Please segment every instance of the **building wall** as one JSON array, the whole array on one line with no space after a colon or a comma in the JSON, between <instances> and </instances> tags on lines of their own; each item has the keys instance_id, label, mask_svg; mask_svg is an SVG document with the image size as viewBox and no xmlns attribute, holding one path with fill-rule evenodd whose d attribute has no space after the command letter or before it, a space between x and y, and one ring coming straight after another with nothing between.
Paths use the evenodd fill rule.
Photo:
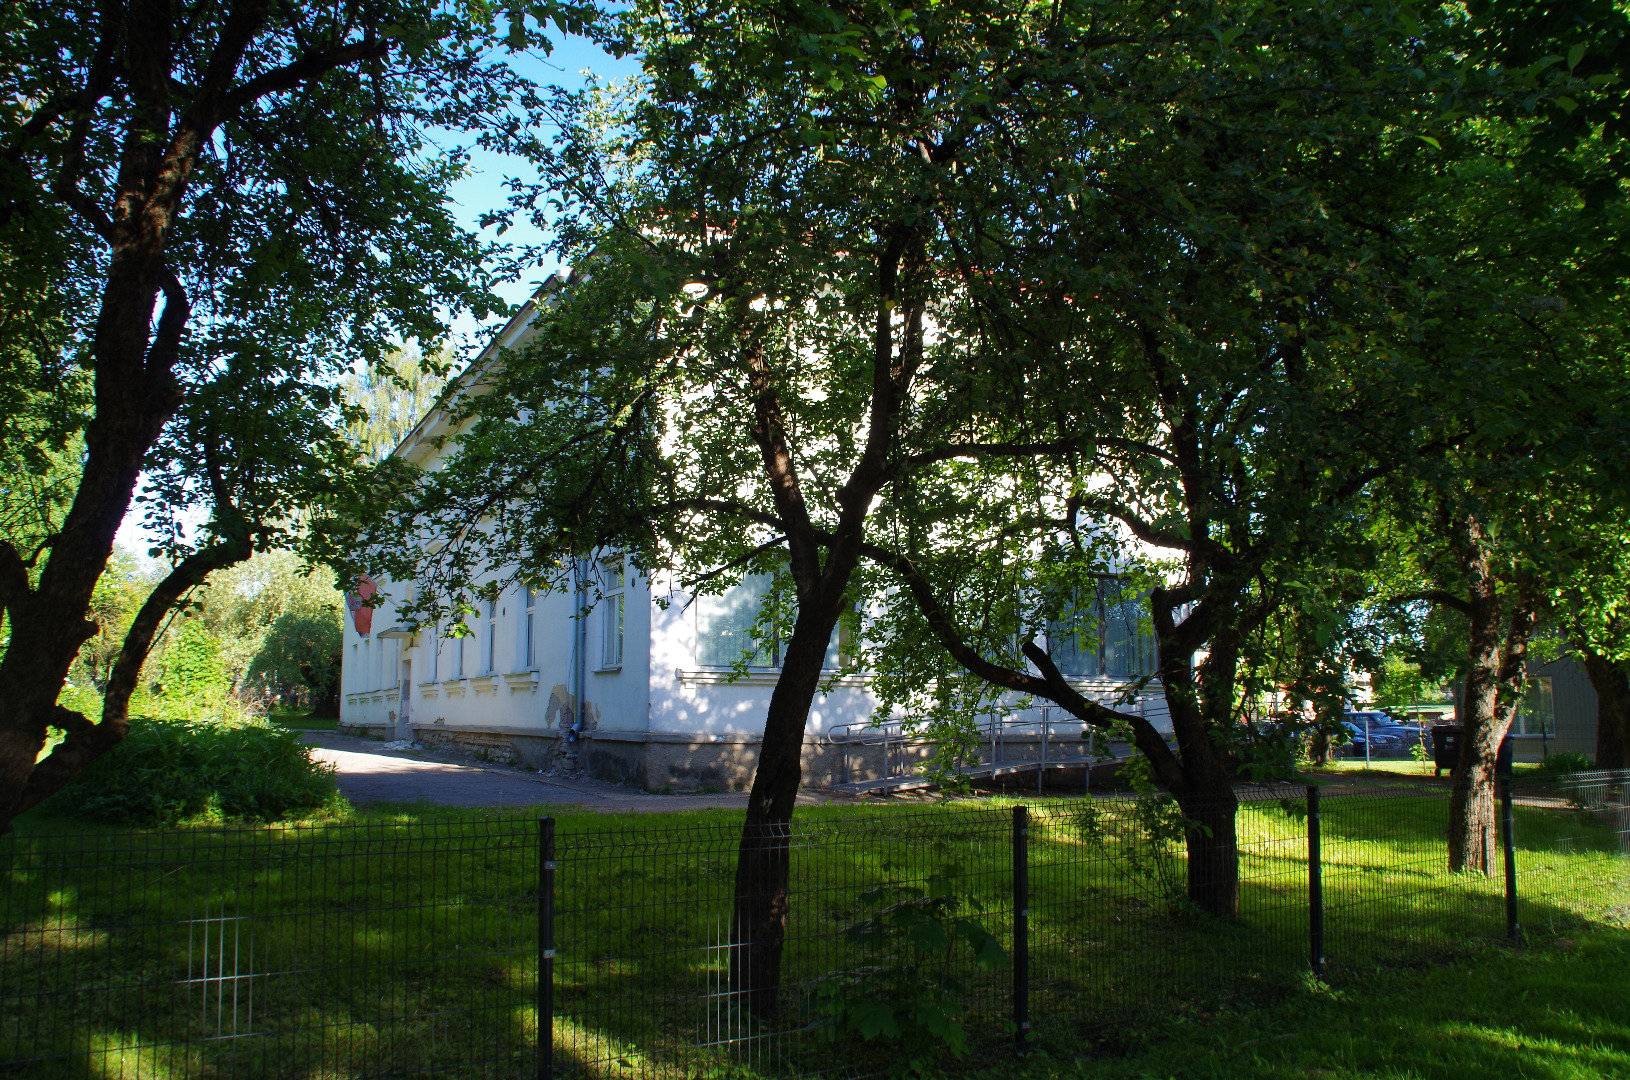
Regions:
<instances>
[{"instance_id":1,"label":"building wall","mask_svg":"<svg viewBox=\"0 0 1630 1080\"><path fill-rule=\"evenodd\" d=\"M635 576L626 585L621 665L601 663L607 603L594 606L583 623L583 639L576 639L578 600L568 593L540 593L535 608L533 664L524 663L525 590L513 587L497 603L493 670L487 669L484 610L469 621L471 636L439 640L426 628L404 642L378 636L398 624L395 605L406 589L380 582L384 603L374 611L373 633L364 638L346 619L341 730L381 738L404 737L485 759L543 769L560 765L583 768L595 776L656 790L739 789L750 786L764 719L779 672L756 669L743 675L699 665L695 605L661 587L666 604L658 604L649 583ZM806 783L821 786L885 776L884 750L876 746L842 746L845 733L864 730L877 704L863 675L834 676L830 692L817 695L810 712L804 753ZM584 648L584 705L581 731L571 731L576 717L573 669L577 649ZM1164 731L1170 731L1158 687L1149 687L1139 707ZM1120 688L1110 680L1074 680L1088 694L1108 701ZM409 726L402 725L400 661L410 661ZM896 748L895 755L925 757L928 748ZM457 650L464 649L464 674L458 675Z\"/></svg>"},{"instance_id":2,"label":"building wall","mask_svg":"<svg viewBox=\"0 0 1630 1080\"><path fill-rule=\"evenodd\" d=\"M1596 751L1597 719L1597 696L1582 665L1572 658L1562 657L1532 668L1532 674L1551 677L1552 683L1555 737L1551 748L1553 753L1575 753L1594 758Z\"/></svg>"}]
</instances>

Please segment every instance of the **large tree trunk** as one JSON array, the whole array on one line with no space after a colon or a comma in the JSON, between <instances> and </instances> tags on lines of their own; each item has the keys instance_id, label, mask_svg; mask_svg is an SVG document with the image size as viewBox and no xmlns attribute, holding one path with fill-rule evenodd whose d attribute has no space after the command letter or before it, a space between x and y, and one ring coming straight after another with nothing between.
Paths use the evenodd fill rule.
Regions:
<instances>
[{"instance_id":1,"label":"large tree trunk","mask_svg":"<svg viewBox=\"0 0 1630 1080\"><path fill-rule=\"evenodd\" d=\"M1186 831L1188 900L1199 909L1211 914L1227 916L1237 915L1239 910L1239 861L1236 828L1238 801L1231 785L1225 785L1219 790L1190 793L1177 799L1188 823Z\"/></svg>"},{"instance_id":2,"label":"large tree trunk","mask_svg":"<svg viewBox=\"0 0 1630 1080\"><path fill-rule=\"evenodd\" d=\"M1471 593L1465 610L1469 618L1469 662L1464 693L1457 705L1457 718L1462 729L1458 760L1453 776L1447 837L1449 870L1492 872L1495 836L1495 771L1499 747L1508 731L1518 705L1525 672L1527 641L1532 625L1533 605L1525 596L1514 602L1509 615L1484 547L1481 522L1468 517L1456 545Z\"/></svg>"},{"instance_id":3,"label":"large tree trunk","mask_svg":"<svg viewBox=\"0 0 1630 1080\"><path fill-rule=\"evenodd\" d=\"M736 999L761 1021L773 1019L778 1009L781 959L787 922L791 823L801 780L801 758L808 713L816 692L835 617L823 619L819 611L800 612L770 703L738 852L730 973L731 986Z\"/></svg>"},{"instance_id":4,"label":"large tree trunk","mask_svg":"<svg viewBox=\"0 0 1630 1080\"><path fill-rule=\"evenodd\" d=\"M1597 731L1594 766L1599 769L1630 769L1630 674L1625 663L1614 663L1587 647L1582 650L1585 667L1597 696Z\"/></svg>"}]
</instances>

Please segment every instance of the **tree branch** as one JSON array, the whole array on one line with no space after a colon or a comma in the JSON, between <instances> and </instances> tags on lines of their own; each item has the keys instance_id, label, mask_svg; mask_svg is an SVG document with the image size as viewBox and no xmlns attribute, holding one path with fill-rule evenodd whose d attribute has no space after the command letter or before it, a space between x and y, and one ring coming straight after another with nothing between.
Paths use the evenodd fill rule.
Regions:
<instances>
[{"instance_id":1,"label":"tree branch","mask_svg":"<svg viewBox=\"0 0 1630 1080\"><path fill-rule=\"evenodd\" d=\"M1101 496L1088 494L1083 496L1082 504L1084 508L1101 510L1120 521L1139 539L1154 546L1192 552L1197 552L1197 547L1192 541L1177 534L1158 529L1118 501Z\"/></svg>"},{"instance_id":2,"label":"tree branch","mask_svg":"<svg viewBox=\"0 0 1630 1080\"><path fill-rule=\"evenodd\" d=\"M389 51L388 42L375 40L345 45L312 54L256 77L232 91L221 94L214 110L214 123L199 126L199 130L208 131L226 117L262 97L290 89L323 75L332 70L365 60L383 58Z\"/></svg>"},{"instance_id":3,"label":"tree branch","mask_svg":"<svg viewBox=\"0 0 1630 1080\"><path fill-rule=\"evenodd\" d=\"M1067 682L1052 661L1050 656L1032 641L1024 643L1021 650L1043 675L1039 677L991 662L966 643L926 579L909 559L871 543L861 544L862 555L900 575L939 642L963 668L991 684L1055 702L1084 723L1106 730L1121 722L1131 728L1136 746L1150 761L1160 779L1176 794L1184 790L1184 776L1179 762L1157 730L1144 717L1115 710L1088 699Z\"/></svg>"},{"instance_id":4,"label":"tree branch","mask_svg":"<svg viewBox=\"0 0 1630 1080\"><path fill-rule=\"evenodd\" d=\"M1472 606L1470 602L1446 591L1433 589L1396 595L1384 602L1389 605L1397 605L1412 602L1427 602L1450 608L1464 615L1471 616Z\"/></svg>"},{"instance_id":5,"label":"tree branch","mask_svg":"<svg viewBox=\"0 0 1630 1080\"><path fill-rule=\"evenodd\" d=\"M90 764L121 741L130 729L125 711L159 625L180 597L215 570L243 560L251 553L247 540L228 540L196 553L179 563L146 599L132 624L108 680L101 722L93 723L81 715L57 706L47 722L68 732L68 736L32 769L17 803L6 817L7 821L59 791Z\"/></svg>"}]
</instances>

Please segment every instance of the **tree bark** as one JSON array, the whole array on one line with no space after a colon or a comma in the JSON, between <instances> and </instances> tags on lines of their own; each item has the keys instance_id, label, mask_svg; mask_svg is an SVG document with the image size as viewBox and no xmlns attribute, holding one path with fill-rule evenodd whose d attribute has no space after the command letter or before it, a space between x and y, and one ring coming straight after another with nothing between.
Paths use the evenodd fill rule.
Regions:
<instances>
[{"instance_id":1,"label":"tree bark","mask_svg":"<svg viewBox=\"0 0 1630 1080\"><path fill-rule=\"evenodd\" d=\"M1597 696L1597 732L1594 764L1597 769L1630 769L1630 673L1625 662L1614 663L1586 646L1581 650L1586 670Z\"/></svg>"},{"instance_id":2,"label":"tree bark","mask_svg":"<svg viewBox=\"0 0 1630 1080\"><path fill-rule=\"evenodd\" d=\"M1458 761L1453 773L1447 839L1449 870L1491 873L1495 835L1495 772L1498 751L1519 705L1525 673L1527 642L1532 626L1534 605L1525 595L1512 602L1510 613L1487 554L1481 522L1470 516L1459 527L1456 547L1469 588L1469 664L1457 717L1462 730Z\"/></svg>"},{"instance_id":3,"label":"tree bark","mask_svg":"<svg viewBox=\"0 0 1630 1080\"><path fill-rule=\"evenodd\" d=\"M731 974L732 990L756 1018L771 1020L778 1012L781 962L788 910L791 824L802 775L801 758L808 712L818 687L823 661L835 618L821 632L819 613L806 618L801 610L768 709L760 753L738 851Z\"/></svg>"},{"instance_id":4,"label":"tree bark","mask_svg":"<svg viewBox=\"0 0 1630 1080\"><path fill-rule=\"evenodd\" d=\"M1187 877L1187 895L1191 903L1206 913L1228 916L1237 915L1239 910L1239 861L1236 830L1238 799L1230 785L1222 790L1178 796L1177 802L1187 820L1186 843L1188 860Z\"/></svg>"}]
</instances>

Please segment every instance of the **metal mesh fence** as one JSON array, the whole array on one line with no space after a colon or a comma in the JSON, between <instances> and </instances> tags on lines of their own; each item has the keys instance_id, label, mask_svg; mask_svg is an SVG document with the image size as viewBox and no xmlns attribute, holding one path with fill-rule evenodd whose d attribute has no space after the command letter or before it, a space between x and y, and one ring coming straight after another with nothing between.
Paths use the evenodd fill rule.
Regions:
<instances>
[{"instance_id":1,"label":"metal mesh fence","mask_svg":"<svg viewBox=\"0 0 1630 1080\"><path fill-rule=\"evenodd\" d=\"M535 822L511 820L443 825L343 825L288 828L97 832L10 836L4 840L3 938L0 954L0 1060L8 1076L69 1077L530 1075L535 1045L535 941L526 912L536 907Z\"/></svg>"},{"instance_id":2,"label":"metal mesh fence","mask_svg":"<svg viewBox=\"0 0 1630 1080\"><path fill-rule=\"evenodd\" d=\"M1231 812L1161 797L1061 798L1026 806L861 807L803 815L787 832L778 987L765 998L735 932L739 820L673 826L657 816L587 816L560 824L547 860L541 823L524 819L257 828L23 833L0 840L0 1074L35 1077L700 1077L868 1076L953 1034L974 1048L1091 1038L1228 1003L1268 1000L1306 979L1316 956L1330 982L1353 981L1378 965L1421 963L1506 939L1512 918L1503 874L1450 874L1445 855L1446 787L1324 787L1312 817L1306 787L1242 789ZM1530 933L1563 934L1583 925L1630 922L1630 773L1518 783L1509 806L1518 920ZM1200 820L1233 822L1238 889L1189 882L1188 860Z\"/></svg>"}]
</instances>

